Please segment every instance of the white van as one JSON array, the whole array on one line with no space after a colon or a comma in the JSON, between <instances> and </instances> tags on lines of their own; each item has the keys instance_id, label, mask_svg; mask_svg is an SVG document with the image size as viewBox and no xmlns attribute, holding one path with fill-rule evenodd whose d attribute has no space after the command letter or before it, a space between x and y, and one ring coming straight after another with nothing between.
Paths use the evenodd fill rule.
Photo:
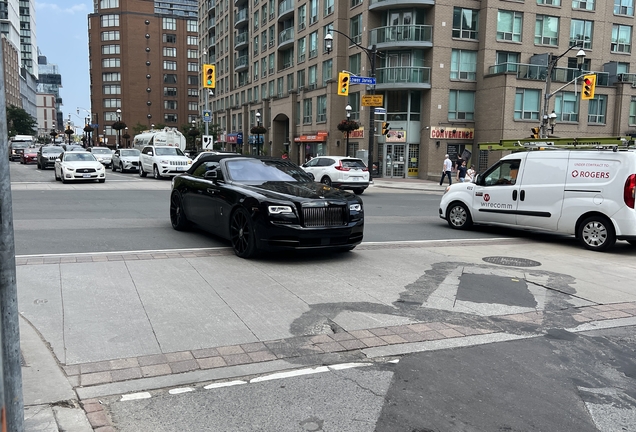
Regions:
<instances>
[{"instance_id":1,"label":"white van","mask_svg":"<svg viewBox=\"0 0 636 432\"><path fill-rule=\"evenodd\" d=\"M483 224L536 229L575 235L587 249L598 251L604 251L612 247L617 239L626 240L636 246L636 218L635 201L636 179L636 152L629 150L616 151L608 150L546 150L513 153L504 157L471 183L458 183L448 187L440 203L439 216L447 221L453 229L467 229L473 224Z\"/></svg>"}]
</instances>

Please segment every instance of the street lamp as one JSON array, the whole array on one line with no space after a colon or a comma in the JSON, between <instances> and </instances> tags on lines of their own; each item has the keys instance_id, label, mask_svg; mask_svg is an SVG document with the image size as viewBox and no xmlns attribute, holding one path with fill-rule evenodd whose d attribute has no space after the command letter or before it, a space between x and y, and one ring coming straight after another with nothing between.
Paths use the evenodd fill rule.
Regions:
<instances>
[{"instance_id":1,"label":"street lamp","mask_svg":"<svg viewBox=\"0 0 636 432\"><path fill-rule=\"evenodd\" d=\"M570 84L577 81L579 77L578 75L572 80L552 93L550 93L550 89L552 77L552 73L557 64L558 60L565 56L570 51L575 48L580 48L583 46L583 41L578 41L577 43L569 47L565 52L558 56L554 57L550 54L550 58L548 66L545 84L544 102L541 114L540 138L547 138L548 136L547 130L549 125L551 129L552 134L556 123L556 115L553 110L552 114L548 115L549 105L549 99L561 90ZM579 49L576 55L579 74L580 74L586 55L585 51L583 49ZM555 117L551 117L553 113Z\"/></svg>"},{"instance_id":2,"label":"street lamp","mask_svg":"<svg viewBox=\"0 0 636 432\"><path fill-rule=\"evenodd\" d=\"M125 132L123 136L123 137L126 141L126 148L130 148L129 141L130 136L128 132L128 128L127 126L124 128Z\"/></svg>"},{"instance_id":3,"label":"street lamp","mask_svg":"<svg viewBox=\"0 0 636 432\"><path fill-rule=\"evenodd\" d=\"M350 132L351 131L347 130L346 135L346 145L345 154L348 158L349 154L349 138ZM352 107L348 104L345 108L347 121L349 121L351 115Z\"/></svg>"},{"instance_id":4,"label":"street lamp","mask_svg":"<svg viewBox=\"0 0 636 432\"><path fill-rule=\"evenodd\" d=\"M56 130L55 123L53 120L52 124L52 128L50 134L53 140L53 144L56 144L56 137L58 134Z\"/></svg>"},{"instance_id":5,"label":"street lamp","mask_svg":"<svg viewBox=\"0 0 636 432\"><path fill-rule=\"evenodd\" d=\"M375 79L376 44L372 45L371 49L366 48L354 41L346 34L334 29L330 29L331 32L337 33L345 37L353 44L365 52L370 62L370 77ZM368 163L370 178L372 173L373 161L374 133L375 128L374 125L374 109L369 108L368 151ZM333 36L331 33L327 33L324 38L326 52L330 53L333 47ZM375 94L375 85L370 85L370 95ZM348 143L347 145L347 153L348 151Z\"/></svg>"},{"instance_id":6,"label":"street lamp","mask_svg":"<svg viewBox=\"0 0 636 432\"><path fill-rule=\"evenodd\" d=\"M260 129L261 123L260 124L261 119L261 115L260 111L257 111L255 115L256 117L257 125ZM257 155L260 155L260 133L257 133Z\"/></svg>"},{"instance_id":7,"label":"street lamp","mask_svg":"<svg viewBox=\"0 0 636 432\"><path fill-rule=\"evenodd\" d=\"M118 125L117 130L117 148L120 148L121 146L121 109L118 108L116 111L118 120L117 121Z\"/></svg>"}]
</instances>

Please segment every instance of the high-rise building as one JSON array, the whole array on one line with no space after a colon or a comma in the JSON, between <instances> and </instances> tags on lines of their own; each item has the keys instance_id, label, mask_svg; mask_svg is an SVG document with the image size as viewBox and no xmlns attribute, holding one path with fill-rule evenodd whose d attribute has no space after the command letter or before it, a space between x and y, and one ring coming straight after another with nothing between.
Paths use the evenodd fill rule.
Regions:
<instances>
[{"instance_id":1,"label":"high-rise building","mask_svg":"<svg viewBox=\"0 0 636 432\"><path fill-rule=\"evenodd\" d=\"M112 127L119 119L128 126L131 135L137 124L150 129L151 125L181 128L199 118L199 97L198 6L197 0L179 0L168 3L149 0L100 0L95 2L95 10L89 17L89 43L92 124L99 124L98 135L103 136L109 146L116 147L117 132Z\"/></svg>"},{"instance_id":2,"label":"high-rise building","mask_svg":"<svg viewBox=\"0 0 636 432\"><path fill-rule=\"evenodd\" d=\"M54 113L56 118L47 118L42 112L40 108L38 110L38 125L39 129L50 130L50 125L41 124L39 120L55 121L58 126L64 125L63 114L61 107L63 101L60 95L60 88L62 88L62 78L57 64L48 63L47 58L38 51L38 72L39 76L38 81L37 90L39 102L37 107L50 109L50 99L48 95L54 95L54 110L47 112L49 116ZM48 96L39 97L40 94Z\"/></svg>"},{"instance_id":3,"label":"high-rise building","mask_svg":"<svg viewBox=\"0 0 636 432\"><path fill-rule=\"evenodd\" d=\"M202 63L213 62L216 66L216 88L209 102L214 122L219 124L225 146L255 152L255 136L248 131L257 123L257 111L266 129L264 149L276 156L288 150L296 163L318 154L367 156L370 146L376 174L391 177L439 178L445 153L454 158L464 155L481 170L489 164L488 155L477 148L479 142L529 137L545 116L544 135L565 137L625 135L636 128L636 76L631 52L634 21L634 0L586 1L541 0L509 3L498 0L421 1L417 0L235 0L201 1L200 7ZM351 82L347 97L339 95L337 79L340 71L377 80L374 88ZM592 100L581 100L580 74L597 74L596 94ZM362 125L347 138L336 126L347 117L347 104L349 117ZM332 51L327 49L324 38L329 34L332 38ZM388 123L388 135L381 135L381 123Z\"/></svg>"}]
</instances>

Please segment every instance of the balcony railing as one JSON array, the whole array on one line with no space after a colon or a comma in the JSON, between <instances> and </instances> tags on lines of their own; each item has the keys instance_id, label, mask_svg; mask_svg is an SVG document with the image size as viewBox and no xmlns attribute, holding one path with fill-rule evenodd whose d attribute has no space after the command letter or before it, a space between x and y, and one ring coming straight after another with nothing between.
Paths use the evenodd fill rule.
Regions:
<instances>
[{"instance_id":1,"label":"balcony railing","mask_svg":"<svg viewBox=\"0 0 636 432\"><path fill-rule=\"evenodd\" d=\"M294 38L294 29L295 28L291 27L279 33L279 45L291 41L293 42Z\"/></svg>"},{"instance_id":2,"label":"balcony railing","mask_svg":"<svg viewBox=\"0 0 636 432\"><path fill-rule=\"evenodd\" d=\"M249 32L242 32L244 33L240 33L236 36L235 43L235 47L245 44L248 40Z\"/></svg>"},{"instance_id":3,"label":"balcony railing","mask_svg":"<svg viewBox=\"0 0 636 432\"><path fill-rule=\"evenodd\" d=\"M247 9L242 9L236 13L235 16L235 25L241 23L245 21L247 21L248 17L247 13Z\"/></svg>"},{"instance_id":4,"label":"balcony railing","mask_svg":"<svg viewBox=\"0 0 636 432\"><path fill-rule=\"evenodd\" d=\"M388 26L376 28L370 31L371 44L413 42L427 42L432 43L432 33L433 27L429 25L399 25L397 26Z\"/></svg>"},{"instance_id":5,"label":"balcony railing","mask_svg":"<svg viewBox=\"0 0 636 432\"><path fill-rule=\"evenodd\" d=\"M378 84L398 83L427 84L431 83L431 67L422 67L400 66L398 67L384 67L376 69L376 79Z\"/></svg>"},{"instance_id":6,"label":"balcony railing","mask_svg":"<svg viewBox=\"0 0 636 432\"><path fill-rule=\"evenodd\" d=\"M293 12L294 10L294 1L292 0L283 0L279 5L279 18L283 15L288 12Z\"/></svg>"},{"instance_id":7,"label":"balcony railing","mask_svg":"<svg viewBox=\"0 0 636 432\"><path fill-rule=\"evenodd\" d=\"M545 81L548 67L544 65L537 65L517 63L501 63L501 64L490 66L488 70L488 74L509 73L515 73L518 79L524 79L540 81ZM552 72L552 82L559 82L566 83L572 80L576 77L591 73L597 74L597 85L604 86L609 85L609 73L605 72L592 72L584 71L580 72L577 68L563 68L555 67Z\"/></svg>"},{"instance_id":8,"label":"balcony railing","mask_svg":"<svg viewBox=\"0 0 636 432\"><path fill-rule=\"evenodd\" d=\"M237 57L234 65L235 67L235 69L248 66L248 56L246 55Z\"/></svg>"},{"instance_id":9,"label":"balcony railing","mask_svg":"<svg viewBox=\"0 0 636 432\"><path fill-rule=\"evenodd\" d=\"M630 73L621 73L617 74L617 80L620 82L627 82L631 83L633 87L636 87L636 74Z\"/></svg>"}]
</instances>

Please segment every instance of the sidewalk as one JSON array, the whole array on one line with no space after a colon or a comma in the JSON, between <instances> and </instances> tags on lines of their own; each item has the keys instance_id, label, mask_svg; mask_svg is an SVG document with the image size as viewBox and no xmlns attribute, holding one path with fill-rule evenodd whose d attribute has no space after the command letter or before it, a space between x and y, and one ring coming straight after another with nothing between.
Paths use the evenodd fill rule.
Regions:
<instances>
[{"instance_id":1,"label":"sidewalk","mask_svg":"<svg viewBox=\"0 0 636 432\"><path fill-rule=\"evenodd\" d=\"M374 178L372 181L372 187L397 189L406 190L417 190L421 191L443 193L448 185L445 182L441 187L437 181L418 179L392 178Z\"/></svg>"}]
</instances>

